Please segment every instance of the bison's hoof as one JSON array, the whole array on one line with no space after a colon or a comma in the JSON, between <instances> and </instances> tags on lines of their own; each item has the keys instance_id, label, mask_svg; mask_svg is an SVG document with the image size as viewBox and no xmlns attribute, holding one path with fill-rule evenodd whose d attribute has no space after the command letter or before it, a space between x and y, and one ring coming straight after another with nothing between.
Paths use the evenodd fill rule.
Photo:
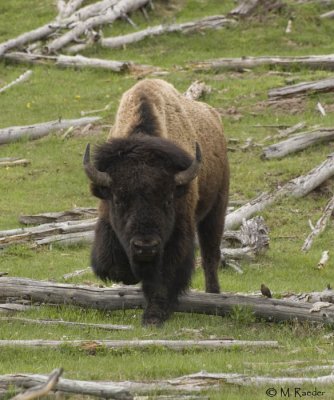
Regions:
<instances>
[{"instance_id":1,"label":"bison's hoof","mask_svg":"<svg viewBox=\"0 0 334 400\"><path fill-rule=\"evenodd\" d=\"M165 320L160 318L156 316L143 316L142 323L143 326L148 327L152 326L153 327L161 327L163 324Z\"/></svg>"}]
</instances>

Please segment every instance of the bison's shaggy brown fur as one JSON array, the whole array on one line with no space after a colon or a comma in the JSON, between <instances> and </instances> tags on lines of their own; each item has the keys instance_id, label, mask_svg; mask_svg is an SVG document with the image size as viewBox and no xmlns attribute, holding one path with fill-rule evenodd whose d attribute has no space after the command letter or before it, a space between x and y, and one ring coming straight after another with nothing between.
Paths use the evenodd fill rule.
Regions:
<instances>
[{"instance_id":1,"label":"bison's shaggy brown fur","mask_svg":"<svg viewBox=\"0 0 334 400\"><path fill-rule=\"evenodd\" d=\"M158 324L166 320L172 311L178 296L189 284L194 264L194 242L196 229L199 238L207 292L219 292L217 271L220 260L220 246L228 197L229 179L229 170L226 152L226 144L218 114L207 104L186 99L173 86L162 80L148 79L138 83L122 96L115 123L106 143L97 149L94 167L90 164L86 154L85 169L92 182L92 193L101 199L99 219L92 254L92 263L95 273L103 279L109 279L130 284L140 281L148 303L142 321L147 324ZM199 147L194 156L196 142Z\"/></svg>"}]
</instances>

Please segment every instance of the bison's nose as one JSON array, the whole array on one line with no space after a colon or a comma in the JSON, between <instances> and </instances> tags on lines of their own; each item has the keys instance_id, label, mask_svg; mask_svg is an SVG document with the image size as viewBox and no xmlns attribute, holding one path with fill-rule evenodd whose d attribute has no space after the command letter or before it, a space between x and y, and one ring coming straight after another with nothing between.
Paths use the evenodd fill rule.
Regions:
<instances>
[{"instance_id":1,"label":"bison's nose","mask_svg":"<svg viewBox=\"0 0 334 400\"><path fill-rule=\"evenodd\" d=\"M156 239L145 239L133 238L130 243L132 248L133 254L136 258L144 260L149 260L151 259L158 253L160 245L160 240L155 238Z\"/></svg>"}]
</instances>

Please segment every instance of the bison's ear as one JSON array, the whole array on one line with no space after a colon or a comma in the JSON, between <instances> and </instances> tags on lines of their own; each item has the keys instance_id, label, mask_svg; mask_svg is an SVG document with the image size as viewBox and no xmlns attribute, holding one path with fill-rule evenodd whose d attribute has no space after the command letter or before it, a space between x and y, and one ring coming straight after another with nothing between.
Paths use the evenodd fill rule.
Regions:
<instances>
[{"instance_id":1,"label":"bison's ear","mask_svg":"<svg viewBox=\"0 0 334 400\"><path fill-rule=\"evenodd\" d=\"M111 189L107 187L103 186L100 186L93 183L92 182L90 186L91 192L95 197L106 200L111 199L112 197Z\"/></svg>"}]
</instances>

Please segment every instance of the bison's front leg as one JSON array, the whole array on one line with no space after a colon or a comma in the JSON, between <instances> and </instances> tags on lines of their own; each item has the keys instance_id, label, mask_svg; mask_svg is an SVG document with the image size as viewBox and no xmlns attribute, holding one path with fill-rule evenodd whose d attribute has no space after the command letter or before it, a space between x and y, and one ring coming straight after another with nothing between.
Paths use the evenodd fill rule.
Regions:
<instances>
[{"instance_id":1,"label":"bison's front leg","mask_svg":"<svg viewBox=\"0 0 334 400\"><path fill-rule=\"evenodd\" d=\"M194 267L194 246L191 240L184 246L188 248L183 258L179 260L175 261L175 253L177 253L177 246L173 246L174 252L166 251L162 266L162 270L157 273L153 279L149 280L143 280L142 287L147 303L143 316L143 325L154 325L161 326L170 316L176 308L178 301L178 296L188 288L191 279L191 275Z\"/></svg>"},{"instance_id":2,"label":"bison's front leg","mask_svg":"<svg viewBox=\"0 0 334 400\"><path fill-rule=\"evenodd\" d=\"M128 258L109 222L103 218L99 218L95 231L95 238L92 251L91 260L92 267L96 275L103 280L111 280L117 282L122 282L125 284L134 284L140 282L134 275L131 270Z\"/></svg>"},{"instance_id":3,"label":"bison's front leg","mask_svg":"<svg viewBox=\"0 0 334 400\"><path fill-rule=\"evenodd\" d=\"M160 326L168 319L171 314L173 310L173 302L175 306L176 299L171 299L168 293L168 290L165 285L157 282L151 282L143 281L143 290L145 297L147 303L143 314L142 321L143 325L147 326L151 325Z\"/></svg>"}]
</instances>

